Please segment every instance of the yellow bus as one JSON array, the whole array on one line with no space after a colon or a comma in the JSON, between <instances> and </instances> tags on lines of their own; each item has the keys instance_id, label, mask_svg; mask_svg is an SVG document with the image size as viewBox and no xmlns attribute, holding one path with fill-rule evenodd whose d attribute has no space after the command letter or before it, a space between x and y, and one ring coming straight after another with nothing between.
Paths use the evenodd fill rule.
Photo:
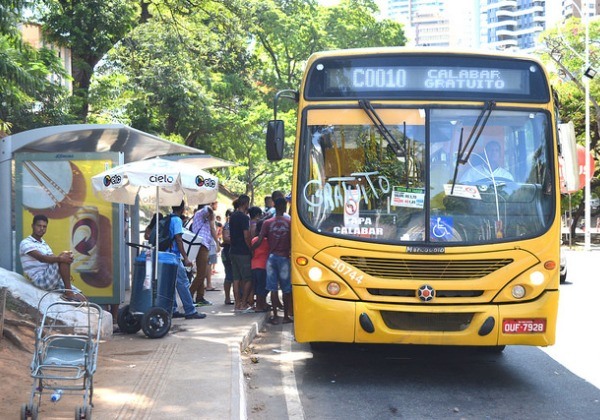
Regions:
<instances>
[{"instance_id":1,"label":"yellow bus","mask_svg":"<svg viewBox=\"0 0 600 420\"><path fill-rule=\"evenodd\" d=\"M267 155L270 160L282 159L285 153L283 120L277 120L277 100L290 97L298 102L296 140L293 152L291 277L293 286L295 340L302 342L380 343L483 346L501 351L505 345L547 346L554 343L559 292L560 191L558 173L557 102L543 67L535 58L503 54L393 48L324 51L310 56L299 91L282 91L275 96L275 118L267 125Z\"/></svg>"}]
</instances>

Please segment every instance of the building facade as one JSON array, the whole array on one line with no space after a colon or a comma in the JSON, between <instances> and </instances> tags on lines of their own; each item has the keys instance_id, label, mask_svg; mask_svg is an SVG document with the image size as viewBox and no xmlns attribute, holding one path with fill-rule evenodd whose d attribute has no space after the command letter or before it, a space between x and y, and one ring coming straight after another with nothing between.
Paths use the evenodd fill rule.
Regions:
<instances>
[{"instance_id":1,"label":"building facade","mask_svg":"<svg viewBox=\"0 0 600 420\"><path fill-rule=\"evenodd\" d=\"M492 49L514 51L532 51L536 46L536 41L539 36L546 28L546 0L486 0L482 6L482 17L483 43Z\"/></svg>"},{"instance_id":2,"label":"building facade","mask_svg":"<svg viewBox=\"0 0 600 420\"><path fill-rule=\"evenodd\" d=\"M38 49L45 47L54 51L60 59L68 75L72 75L72 69L71 50L65 47L61 47L45 42L42 31L41 25L33 23L23 23L20 28L23 40L25 42ZM72 81L68 78L64 78L54 74L49 77L51 82L63 86L72 92Z\"/></svg>"},{"instance_id":3,"label":"building facade","mask_svg":"<svg viewBox=\"0 0 600 420\"><path fill-rule=\"evenodd\" d=\"M600 0L425 0L383 0L382 17L403 23L409 46L422 46L453 47L470 49L477 48L507 51L518 51L529 52L535 50L537 39L542 32L557 22L571 16L579 16L579 12L582 8L582 2L587 2L586 6L590 16L596 16L600 10Z\"/></svg>"}]
</instances>

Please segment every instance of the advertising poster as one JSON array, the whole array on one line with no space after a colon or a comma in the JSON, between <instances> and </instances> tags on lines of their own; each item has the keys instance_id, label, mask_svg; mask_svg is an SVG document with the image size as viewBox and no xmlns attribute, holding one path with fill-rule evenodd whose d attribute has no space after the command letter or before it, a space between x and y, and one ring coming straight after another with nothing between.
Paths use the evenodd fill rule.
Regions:
<instances>
[{"instance_id":1,"label":"advertising poster","mask_svg":"<svg viewBox=\"0 0 600 420\"><path fill-rule=\"evenodd\" d=\"M17 255L20 241L31 234L32 230L31 226L34 215L43 214L48 218L48 229L43 238L50 246L55 254L69 250L73 253L74 261L71 266L72 283L95 303L117 303L120 299L120 267L118 263L123 235L122 225L119 221L119 205L110 203L95 195L91 183L92 176L119 164L120 153L107 152L102 153L20 153L15 155L15 187L16 193L15 210L17 226L16 238ZM17 256L17 265L21 273L20 260Z\"/></svg>"}]
</instances>

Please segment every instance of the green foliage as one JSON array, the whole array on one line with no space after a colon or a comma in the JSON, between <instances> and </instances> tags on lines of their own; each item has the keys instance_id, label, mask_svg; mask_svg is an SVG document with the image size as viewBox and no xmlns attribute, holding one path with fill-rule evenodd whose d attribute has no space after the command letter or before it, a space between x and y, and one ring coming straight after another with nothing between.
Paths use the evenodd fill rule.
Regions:
<instances>
[{"instance_id":1,"label":"green foliage","mask_svg":"<svg viewBox=\"0 0 600 420\"><path fill-rule=\"evenodd\" d=\"M585 29L580 19L576 18L571 18L566 21L543 33L540 37L543 47L540 53L542 59L551 71L551 79L561 101L561 121L566 122L573 120L578 138L582 144L585 134L584 117L585 113L584 102L585 98L584 93L585 89L583 72L585 68ZM590 80L590 97L592 108L592 142L595 150L598 141L598 125L600 114L600 77ZM589 46L590 65L596 69L600 68L600 44L592 41ZM600 40L600 20L591 20L589 27L589 40Z\"/></svg>"},{"instance_id":2,"label":"green foliage","mask_svg":"<svg viewBox=\"0 0 600 420\"><path fill-rule=\"evenodd\" d=\"M400 46L405 44L406 40L401 24L387 20L378 21L375 17L377 6L373 0L343 0L335 7L322 7L315 1L291 0L273 0L261 3L256 12L256 24L254 30L259 42L256 49L257 59L265 64L256 75L258 79L277 90L287 88L297 88L300 84L304 64L312 53L323 50L383 46Z\"/></svg>"},{"instance_id":3,"label":"green foliage","mask_svg":"<svg viewBox=\"0 0 600 420\"><path fill-rule=\"evenodd\" d=\"M585 89L583 72L585 68L585 27L580 18L571 18L542 33L540 38L543 47L539 54L549 70L553 85L558 94L560 102L560 118L561 122L573 121L578 143L583 145L585 141ZM591 188L596 194L600 184L597 177L600 170L598 159L600 155L600 77L596 77L589 82L590 99L590 143L592 154L596 161L596 172L592 178ZM600 21L596 19L589 22L589 64L597 70L600 68L600 45L597 40L600 39ZM578 214L583 214L583 193L582 191L571 195L571 205L579 209ZM565 197L561 206L565 211L568 207L568 197Z\"/></svg>"},{"instance_id":4,"label":"green foliage","mask_svg":"<svg viewBox=\"0 0 600 420\"><path fill-rule=\"evenodd\" d=\"M325 12L326 44L327 49L374 47L381 46L405 46L406 40L401 24L388 20L377 21L375 14L378 10L373 0L343 0L336 7L327 8Z\"/></svg>"},{"instance_id":5,"label":"green foliage","mask_svg":"<svg viewBox=\"0 0 600 420\"><path fill-rule=\"evenodd\" d=\"M73 91L72 109L82 121L86 121L88 110L88 91L94 68L107 52L131 30L138 19L138 1L130 0L45 0L39 7L39 12L43 21L46 37L57 45L70 48L72 56Z\"/></svg>"},{"instance_id":6,"label":"green foliage","mask_svg":"<svg viewBox=\"0 0 600 420\"><path fill-rule=\"evenodd\" d=\"M73 94L68 101L79 122L120 123L204 150L213 155L236 162L237 166L220 170L224 185L236 193L249 193L258 203L275 189L290 191L293 152L296 124L296 111L294 102L283 103L278 114L286 123L285 159L279 162L267 162L265 150L265 125L272 115L273 96L279 89L299 87L304 64L312 53L326 49L404 44L405 39L400 24L375 20L376 7L373 0L343 0L337 7L322 7L317 0L80 0L42 0L35 3L37 15L43 23L48 40L71 49L73 57ZM44 73L44 66L30 55L18 61L5 59L7 52L16 55L20 47L3 48L11 40L6 31L0 40L0 83L3 73L25 87L13 94L26 102L38 94L55 102L53 109L37 98L47 112L56 112L37 122L22 120L19 130L54 121L71 122L64 97L30 80L32 72ZM14 62L31 70L20 73L14 70ZM0 14L0 32L5 26L5 14ZM8 2L23 5L21 1L13 0ZM48 64L46 69L56 69Z\"/></svg>"},{"instance_id":7,"label":"green foliage","mask_svg":"<svg viewBox=\"0 0 600 420\"><path fill-rule=\"evenodd\" d=\"M0 101L3 105L0 109L0 131L7 132L13 130L17 132L29 128L58 123L65 120L62 105L67 92L60 86L50 82L49 77L53 75L64 78L66 74L55 52L46 48L36 49L22 40L18 26L22 21L21 15L23 8L30 3L26 1L4 1L0 6Z\"/></svg>"}]
</instances>

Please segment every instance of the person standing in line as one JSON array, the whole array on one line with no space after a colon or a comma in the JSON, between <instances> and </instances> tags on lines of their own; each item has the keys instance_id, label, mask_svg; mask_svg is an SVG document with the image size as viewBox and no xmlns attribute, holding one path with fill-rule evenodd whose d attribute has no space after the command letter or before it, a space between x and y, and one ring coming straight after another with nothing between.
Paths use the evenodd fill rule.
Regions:
<instances>
[{"instance_id":1,"label":"person standing in line","mask_svg":"<svg viewBox=\"0 0 600 420\"><path fill-rule=\"evenodd\" d=\"M189 259L184 247L182 238L183 230L183 224L181 216L185 208L185 204L183 200L180 205L172 207L172 215L170 221L170 232L173 242L169 251L175 254L179 263L177 270L176 281L176 291L179 296L183 306L184 313L177 312L177 302L174 296L173 309L173 318L198 319L202 319L206 317L206 313L198 313L195 307L189 288L189 282L185 267L191 267L193 264Z\"/></svg>"},{"instance_id":2,"label":"person standing in line","mask_svg":"<svg viewBox=\"0 0 600 420\"><path fill-rule=\"evenodd\" d=\"M267 209L263 217L263 220L266 220L272 217L274 217L276 213L276 209L274 205L273 206ZM272 192L271 199L273 203L278 199L276 198L282 198L284 197L284 193L280 190L276 190Z\"/></svg>"},{"instance_id":3,"label":"person standing in line","mask_svg":"<svg viewBox=\"0 0 600 420\"><path fill-rule=\"evenodd\" d=\"M220 245L222 241L223 231L223 225L222 220L220 215L215 215L215 224L217 237L218 239L217 241ZM212 274L217 274L216 263L214 267L213 266Z\"/></svg>"},{"instance_id":4,"label":"person standing in line","mask_svg":"<svg viewBox=\"0 0 600 420\"><path fill-rule=\"evenodd\" d=\"M257 206L253 206L248 209L248 214L250 218L250 234L251 238L255 237L258 233L259 232L255 229L259 221L263 216L263 212L261 208Z\"/></svg>"},{"instance_id":5,"label":"person standing in line","mask_svg":"<svg viewBox=\"0 0 600 420\"><path fill-rule=\"evenodd\" d=\"M251 253L250 220L247 214L250 202L250 198L246 195L240 195L237 200L238 207L230 217L230 239L231 243L229 256L231 260L233 277L233 289L236 311L249 311L252 309L247 305L252 283L251 260Z\"/></svg>"},{"instance_id":6,"label":"person standing in line","mask_svg":"<svg viewBox=\"0 0 600 420\"><path fill-rule=\"evenodd\" d=\"M257 206L253 206L248 209L248 214L250 218L250 237L253 238L258 235L257 226L263 214L262 209ZM254 307L255 303L255 289L256 283L255 278L253 273L252 284L247 303L249 307Z\"/></svg>"},{"instance_id":7,"label":"person standing in line","mask_svg":"<svg viewBox=\"0 0 600 420\"><path fill-rule=\"evenodd\" d=\"M217 254L221 251L220 247L219 236L217 231L216 220L216 215L215 213L218 207L218 202L216 201L209 204L212 211L212 215L210 218L210 227L211 235L213 240L210 244L208 258L208 263L206 273L206 291L218 291L219 289L215 288L212 284L212 275L215 271L215 267L217 262Z\"/></svg>"},{"instance_id":8,"label":"person standing in line","mask_svg":"<svg viewBox=\"0 0 600 420\"><path fill-rule=\"evenodd\" d=\"M225 222L222 231L222 240L221 245L222 249L221 253L221 257L224 269L224 281L223 286L225 299L224 303L227 305L231 305L235 303L231 299L231 289L233 278L230 256L230 227L229 222L230 216L234 211L228 208L225 213ZM234 203L234 206L237 206L237 199Z\"/></svg>"},{"instance_id":9,"label":"person standing in line","mask_svg":"<svg viewBox=\"0 0 600 420\"><path fill-rule=\"evenodd\" d=\"M284 193L280 190L274 190L271 195L271 202L273 205L263 214L262 220L268 220L276 215L276 209L274 203L278 198L283 198L285 197ZM277 293L271 293L271 305L276 308L283 309L279 295L278 291ZM286 217L290 217L287 215L286 213Z\"/></svg>"},{"instance_id":10,"label":"person standing in line","mask_svg":"<svg viewBox=\"0 0 600 420\"><path fill-rule=\"evenodd\" d=\"M190 287L190 292L193 298L195 295L195 306L204 306L213 304L209 301L204 298L205 287L204 282L209 265L208 263L209 251L214 241L211 230L211 220L214 216L211 206L206 205L199 205L193 217L191 228L192 232L198 235L201 244L196 257L196 275Z\"/></svg>"},{"instance_id":11,"label":"person standing in line","mask_svg":"<svg viewBox=\"0 0 600 420\"><path fill-rule=\"evenodd\" d=\"M292 309L292 292L290 266L291 244L291 229L290 217L285 214L287 203L284 197L280 197L275 200L276 216L264 221L257 241L252 246L253 249L257 249L265 238L268 240L269 248L269 256L267 262L267 270L266 289L271 292L272 306L273 315L270 319L271 324L278 324L279 320L277 312L277 306L274 297L278 292L278 286L281 288L283 296L283 323L289 323L293 322L291 317Z\"/></svg>"},{"instance_id":12,"label":"person standing in line","mask_svg":"<svg viewBox=\"0 0 600 420\"><path fill-rule=\"evenodd\" d=\"M254 249L251 262L253 281L253 287L256 298L256 304L254 312L266 312L270 309L267 304L266 299L268 293L266 289L266 268L269 251L268 241L265 237L260 245ZM257 224L255 234L252 240L252 246L258 239L258 235L262 227L263 221L259 221Z\"/></svg>"},{"instance_id":13,"label":"person standing in line","mask_svg":"<svg viewBox=\"0 0 600 420\"><path fill-rule=\"evenodd\" d=\"M272 196L269 195L264 197L264 202L265 206L264 209L264 213L268 213L271 208L274 208L274 204Z\"/></svg>"},{"instance_id":14,"label":"person standing in line","mask_svg":"<svg viewBox=\"0 0 600 420\"><path fill-rule=\"evenodd\" d=\"M20 255L21 263L25 277L29 279L33 285L43 290L48 291L59 289L65 289L62 299L68 301L79 301L83 299L78 290L72 287L71 280L70 267L74 260L73 255L71 251L64 251L57 255L53 254L52 250L43 237L46 233L48 225L48 219L46 215L38 214L33 217L32 227L32 234L28 237L22 240L20 244Z\"/></svg>"}]
</instances>

